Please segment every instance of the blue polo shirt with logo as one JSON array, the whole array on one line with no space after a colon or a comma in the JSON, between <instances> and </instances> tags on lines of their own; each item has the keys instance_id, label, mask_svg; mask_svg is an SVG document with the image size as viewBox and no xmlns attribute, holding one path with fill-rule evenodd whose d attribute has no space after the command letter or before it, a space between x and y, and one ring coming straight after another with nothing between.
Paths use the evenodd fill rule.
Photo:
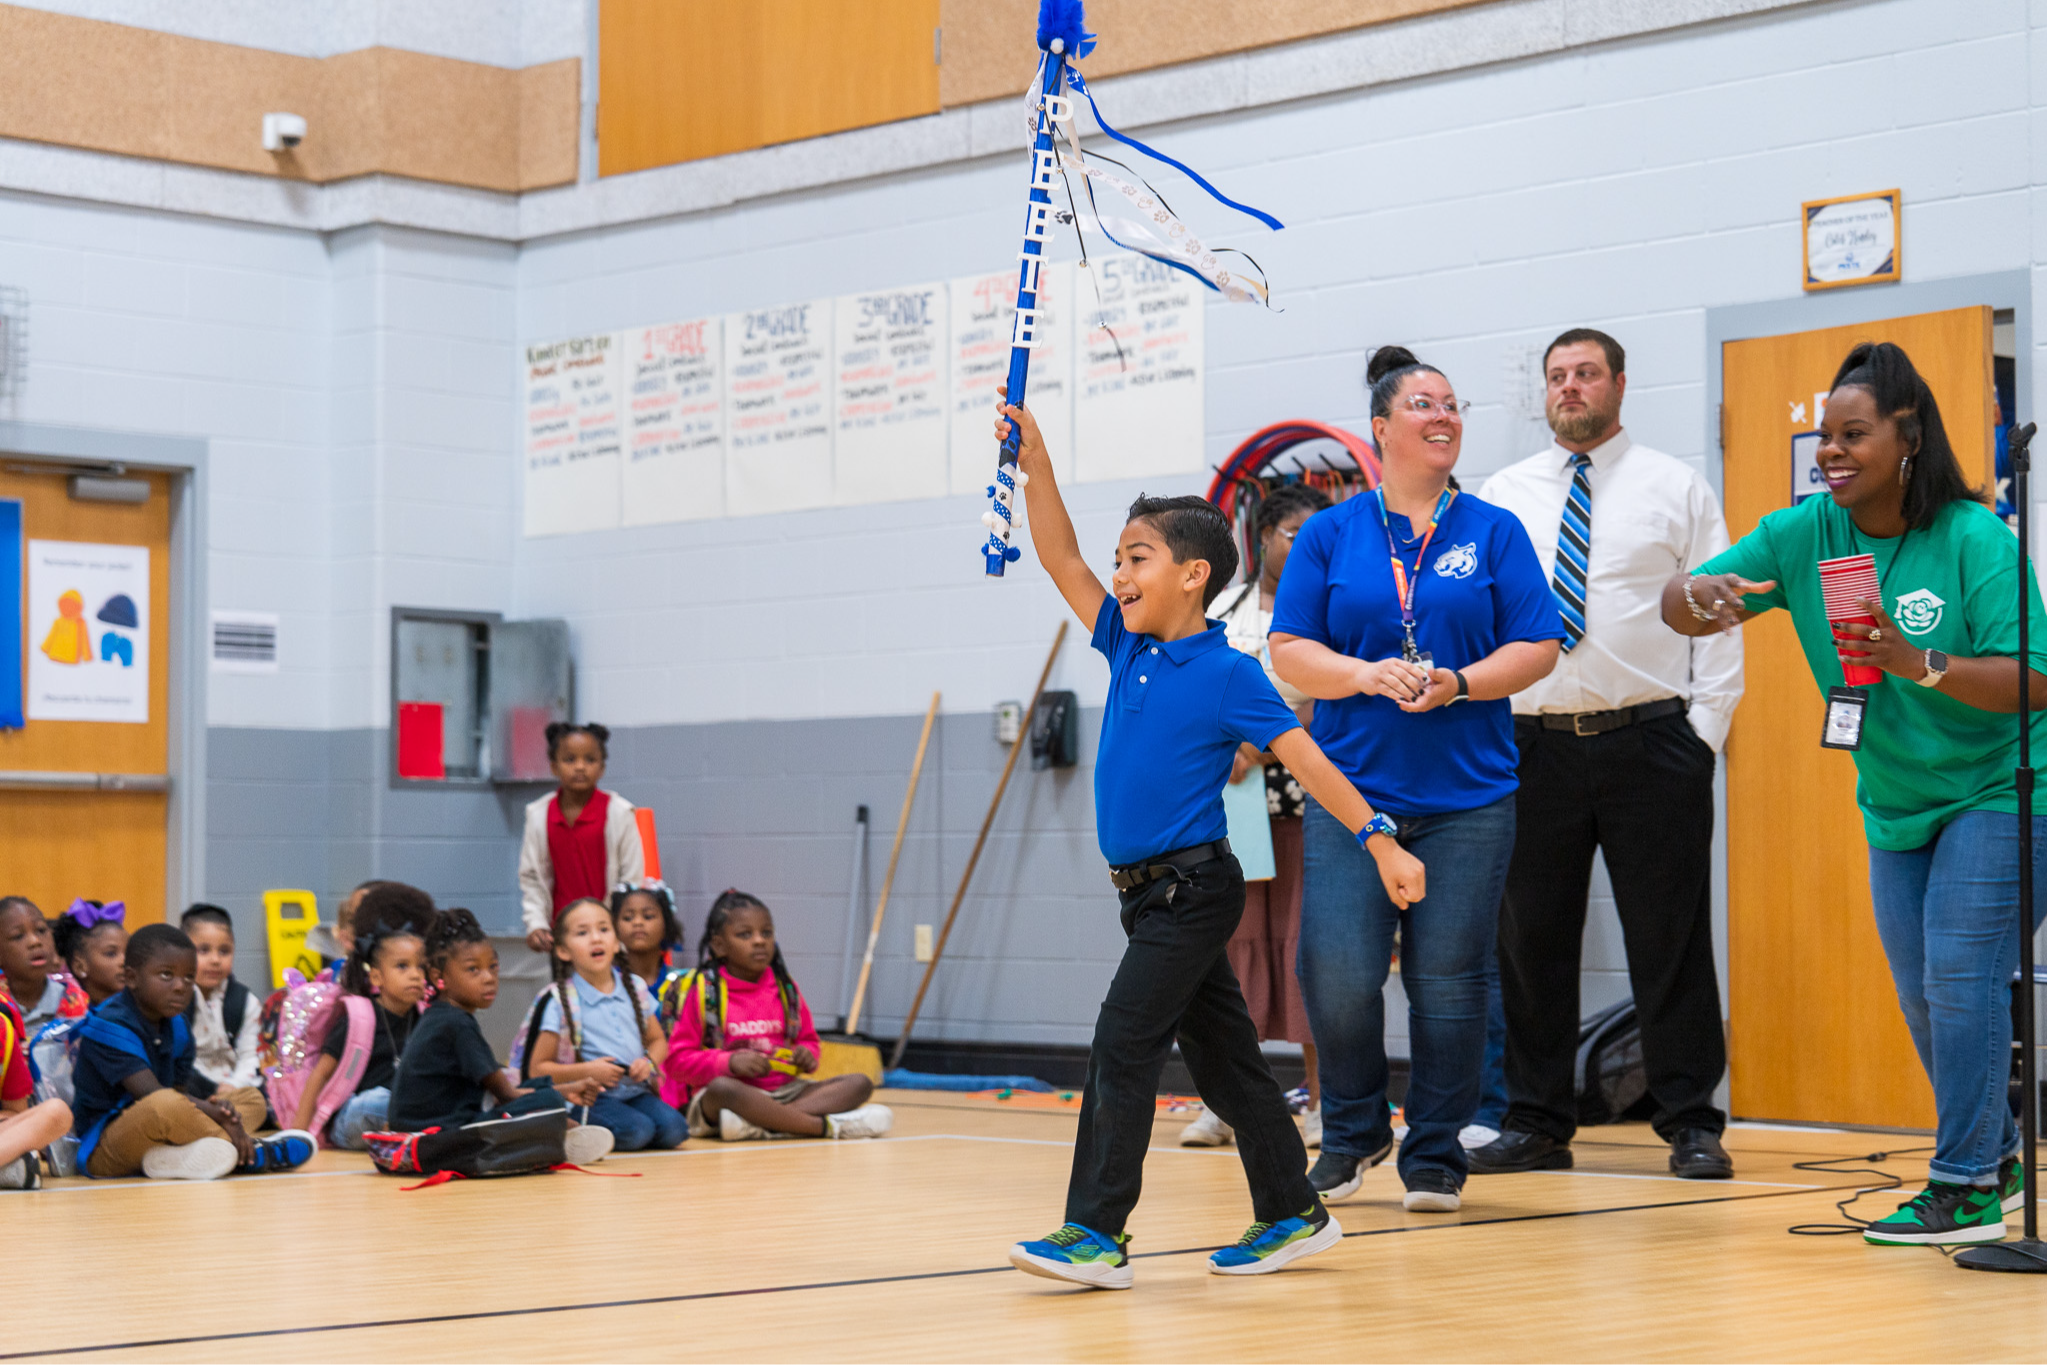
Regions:
<instances>
[{"instance_id":1,"label":"blue polo shirt with logo","mask_svg":"<svg viewBox=\"0 0 2047 1365\"><path fill-rule=\"evenodd\" d=\"M1356 695L1317 702L1310 734L1374 807L1397 817L1431 815L1482 808L1515 792L1518 755L1509 700L1469 701L1414 714L1385 697ZM1412 601L1418 648L1440 668L1465 669L1509 642L1562 639L1564 632L1558 605L1524 527L1513 514L1464 492L1451 502L1423 555ZM1387 533L1407 566L1414 566L1422 541L1407 518L1395 512L1382 523L1377 496L1362 493L1311 517L1297 535L1278 586L1271 630L1316 641L1351 659L1378 661L1402 656L1403 631Z\"/></svg>"},{"instance_id":2,"label":"blue polo shirt with logo","mask_svg":"<svg viewBox=\"0 0 2047 1365\"><path fill-rule=\"evenodd\" d=\"M1111 866L1122 866L1226 837L1222 795L1238 745L1247 741L1262 750L1301 723L1268 681L1258 660L1228 646L1223 624L1211 620L1204 631L1169 643L1127 631L1115 597L1104 594L1091 644L1110 661L1111 678L1095 769L1096 822L1100 847Z\"/></svg>"}]
</instances>

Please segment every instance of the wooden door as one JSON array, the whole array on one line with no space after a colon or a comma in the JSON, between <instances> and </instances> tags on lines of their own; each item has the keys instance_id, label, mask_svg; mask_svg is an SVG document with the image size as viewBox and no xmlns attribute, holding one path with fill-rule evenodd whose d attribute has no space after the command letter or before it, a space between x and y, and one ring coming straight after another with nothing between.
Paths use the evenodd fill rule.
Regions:
<instances>
[{"instance_id":1,"label":"wooden door","mask_svg":"<svg viewBox=\"0 0 2047 1365\"><path fill-rule=\"evenodd\" d=\"M1922 1128L1934 1125L1933 1096L1903 1021L1873 921L1865 844L1850 754L1819 747L1823 706L1787 615L1780 610L1745 626L1747 688L1728 745L1730 1075L1733 1112L1746 1118ZM1723 353L1724 484L1729 531L1737 539L1792 499L1794 434L1818 429L1817 405L1853 344L1887 340L1904 348L1934 391L1953 446L1972 480L1989 487L1994 477L1992 312L1985 306L1724 344Z\"/></svg>"},{"instance_id":2,"label":"wooden door","mask_svg":"<svg viewBox=\"0 0 2047 1365\"><path fill-rule=\"evenodd\" d=\"M136 505L76 501L60 472L19 474L0 466L0 497L23 501L24 539L146 546L149 551L148 702L146 723L28 720L24 729L0 731L0 772L74 772L162 775L168 772L170 561L170 476L162 474L134 475L150 483L149 499ZM63 791L0 788L0 894L27 895L49 916L58 915L75 897L125 901L129 927L165 919L167 799L165 792ZM25 637L24 658L42 642Z\"/></svg>"}]
</instances>

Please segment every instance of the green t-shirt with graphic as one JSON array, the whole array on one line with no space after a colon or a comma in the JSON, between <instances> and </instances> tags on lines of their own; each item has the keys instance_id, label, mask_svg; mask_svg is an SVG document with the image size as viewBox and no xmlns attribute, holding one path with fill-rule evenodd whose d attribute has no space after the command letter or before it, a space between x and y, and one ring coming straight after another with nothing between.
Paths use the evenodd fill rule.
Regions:
<instances>
[{"instance_id":1,"label":"green t-shirt with graphic","mask_svg":"<svg viewBox=\"0 0 2047 1365\"><path fill-rule=\"evenodd\" d=\"M1735 574L1753 581L1776 580L1776 589L1744 599L1751 612L1787 608L1820 691L1846 685L1823 603L1818 561L1867 552L1874 556L1886 609L1912 644L1958 657L2017 657L2016 536L1989 508L1963 499L1941 510L1932 527L1886 540L1857 531L1849 514L1823 493L1765 517L1752 532L1694 572ZM1869 693L1858 763L1857 797L1871 846L1900 852L1925 846L1952 818L1972 809L2015 813L2016 723L2012 714L1983 711L1930 688L1887 674ZM2031 666L2047 673L2047 621L2036 582L2029 587ZM2047 711L2034 714L2032 740L2036 754L2047 753Z\"/></svg>"}]
</instances>

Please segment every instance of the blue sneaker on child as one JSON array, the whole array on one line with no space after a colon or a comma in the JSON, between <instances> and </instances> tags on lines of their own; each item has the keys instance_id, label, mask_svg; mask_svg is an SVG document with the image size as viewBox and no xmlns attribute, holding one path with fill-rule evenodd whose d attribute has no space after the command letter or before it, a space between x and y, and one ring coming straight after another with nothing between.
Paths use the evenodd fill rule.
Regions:
<instances>
[{"instance_id":1,"label":"blue sneaker on child","mask_svg":"<svg viewBox=\"0 0 2047 1365\"><path fill-rule=\"evenodd\" d=\"M307 1163L317 1151L317 1145L312 1135L302 1130L285 1130L271 1136L253 1141L253 1158L236 1168L236 1174L271 1174L293 1169Z\"/></svg>"},{"instance_id":2,"label":"blue sneaker on child","mask_svg":"<svg viewBox=\"0 0 2047 1365\"><path fill-rule=\"evenodd\" d=\"M1327 1248L1341 1239L1343 1231L1328 1210L1318 1204L1302 1215L1273 1223L1253 1223L1237 1244L1220 1249L1209 1258L1211 1273L1234 1275L1252 1275L1275 1272L1298 1258Z\"/></svg>"},{"instance_id":3,"label":"blue sneaker on child","mask_svg":"<svg viewBox=\"0 0 2047 1365\"><path fill-rule=\"evenodd\" d=\"M1042 1239L1021 1242L1011 1247L1010 1260L1016 1268L1037 1276L1108 1289L1128 1289L1134 1279L1127 1252L1128 1234L1113 1239L1083 1226L1069 1223Z\"/></svg>"}]
</instances>

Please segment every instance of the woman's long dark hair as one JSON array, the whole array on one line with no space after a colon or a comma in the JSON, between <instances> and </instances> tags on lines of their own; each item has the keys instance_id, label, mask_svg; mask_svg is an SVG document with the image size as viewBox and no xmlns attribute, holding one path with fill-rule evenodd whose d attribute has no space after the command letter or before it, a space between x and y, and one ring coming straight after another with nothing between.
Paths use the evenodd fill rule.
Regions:
<instances>
[{"instance_id":1,"label":"woman's long dark hair","mask_svg":"<svg viewBox=\"0 0 2047 1365\"><path fill-rule=\"evenodd\" d=\"M1839 367L1829 391L1855 386L1870 392L1880 414L1894 419L1909 462L1905 475L1902 514L1910 528L1929 529L1943 509L1952 502L1964 500L1987 503L1987 496L1969 483L1952 448L1933 393L1904 350L1891 342L1865 343L1855 346Z\"/></svg>"}]
</instances>

